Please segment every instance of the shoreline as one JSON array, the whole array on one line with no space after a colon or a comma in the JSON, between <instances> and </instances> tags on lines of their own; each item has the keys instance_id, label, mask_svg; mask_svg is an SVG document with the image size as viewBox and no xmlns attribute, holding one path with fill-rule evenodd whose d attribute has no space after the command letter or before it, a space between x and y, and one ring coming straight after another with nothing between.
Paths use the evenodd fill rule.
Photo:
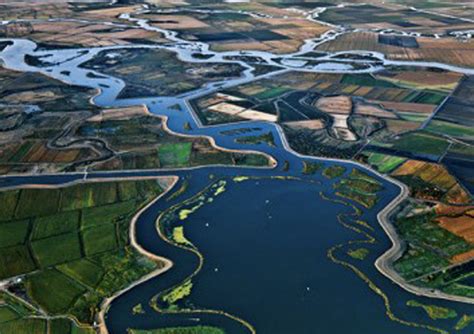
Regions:
<instances>
[{"instance_id":1,"label":"shoreline","mask_svg":"<svg viewBox=\"0 0 474 334\"><path fill-rule=\"evenodd\" d=\"M130 243L134 249L138 251L142 255L157 263L164 263L163 267L157 268L148 274L142 277L125 288L116 292L111 296L103 300L100 307L100 310L96 317L97 321L97 326L99 334L110 334L106 326L105 321L106 314L112 302L117 298L128 291L148 280L158 276L167 271L174 265L172 261L168 259L149 252L142 248L136 239L136 224L140 215L160 199L171 191L179 180L179 176L165 176L162 178L167 179L168 184L166 189L158 196L137 212L133 217L130 223L129 231Z\"/></svg>"},{"instance_id":2,"label":"shoreline","mask_svg":"<svg viewBox=\"0 0 474 334\"><path fill-rule=\"evenodd\" d=\"M404 279L392 268L391 264L401 256L403 252L403 244L390 219L390 217L400 204L410 196L410 191L408 186L396 180L373 169L369 166L353 160L348 160L333 158L327 158L311 157L312 159L319 160L347 163L360 167L395 185L400 189L400 193L389 203L383 209L377 213L377 221L389 238L392 246L381 255L377 259L374 264L379 272L403 289L417 296L420 296L470 304L474 304L474 298L465 297L447 294L440 291L416 286L408 282ZM301 158L308 158L308 156L303 155L295 151L291 148L281 127L276 124L277 130L280 134L284 148Z\"/></svg>"},{"instance_id":3,"label":"shoreline","mask_svg":"<svg viewBox=\"0 0 474 334\"><path fill-rule=\"evenodd\" d=\"M146 210L164 196L168 194L174 187L179 180L179 177L175 175L165 175L161 176L138 176L102 178L90 179L83 178L73 181L50 185L32 184L21 185L10 187L0 187L0 191L20 189L56 189L68 187L84 183L92 183L113 182L128 181L151 180L157 180L163 188L163 192L147 204L136 213L131 220L129 228L130 245L141 254L156 263L164 263L163 267L157 268L148 274L142 277L125 288L116 292L111 296L102 300L99 313L96 315L97 323L92 326L81 323L78 319L71 315L65 315L49 316L46 318L66 318L74 322L77 327L90 328L98 331L99 334L109 334L105 324L105 315L109 306L117 297L138 285L169 270L173 266L173 262L168 259L146 251L136 242L136 222L139 216ZM45 318L40 316L35 316L32 318ZM2 285L0 291L5 288ZM28 273L20 276L29 275ZM8 293L8 290L4 290ZM20 299L23 302L27 302Z\"/></svg>"}]
</instances>

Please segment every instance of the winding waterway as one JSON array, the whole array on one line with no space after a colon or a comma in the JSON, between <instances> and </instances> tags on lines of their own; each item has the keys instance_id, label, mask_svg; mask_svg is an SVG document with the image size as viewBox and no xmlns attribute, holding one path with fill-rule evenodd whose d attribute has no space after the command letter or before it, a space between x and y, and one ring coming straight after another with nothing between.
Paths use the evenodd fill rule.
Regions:
<instances>
[{"instance_id":1,"label":"winding waterway","mask_svg":"<svg viewBox=\"0 0 474 334\"><path fill-rule=\"evenodd\" d=\"M220 89L255 80L252 65L228 58L242 56L242 52L214 52L207 44L180 39L175 32L152 27L145 20L133 19L128 13L121 16L144 29L160 32L171 42L161 45L133 45L125 48L161 48L175 52L181 61L207 63L237 63L245 68L241 77L211 84L177 97L154 97L119 100L118 95L126 84L121 80L79 66L103 51L124 48L120 46L84 49L38 50L35 42L16 38L0 54L4 66L14 70L39 72L67 83L101 90L92 102L102 107L146 105L151 112L167 119L167 128L181 134L187 123L192 126L186 135L211 137L217 145L228 149L257 151L271 155L278 163L274 169L240 168L217 166L175 170L97 172L30 176L0 177L0 188L32 184L60 184L82 180L169 175L176 175L189 181L188 191L170 201L158 200L140 215L136 225L136 239L143 249L171 260L175 264L170 270L137 286L116 298L107 313L106 324L110 333L121 334L132 328L146 329L171 326L212 325L224 328L227 334L248 333L372 333L421 333L450 331L456 320L431 321L422 310L406 307L406 301L415 299L423 303L445 306L456 310L460 314L474 314L474 307L466 304L415 296L392 282L375 268L374 261L391 246L391 242L377 221L376 215L400 194L400 186L370 171L384 186L381 199L373 209L363 211L362 219L370 223L373 229L367 230L376 241L365 245L370 251L368 258L358 262L347 257L345 251L354 240L363 240L365 235L343 226L338 219L338 214L350 214L352 207L321 198L320 192L332 198L333 184L319 174L307 177L301 173L304 160L322 161L325 165L341 164L350 169L363 167L355 163L301 156L290 149L278 125L265 122L246 122L208 127L203 127L190 108L188 100ZM186 223L186 234L204 257L203 267L193 279L193 290L188 302L195 307L192 312L158 313L149 306L149 301L159 293L182 282L194 273L200 262L195 252L173 246L157 233L156 218L170 207L192 197L210 184L210 174L227 181L226 191L192 215ZM292 60L312 50L318 45L336 37L345 31L331 31L319 38L306 41L297 53L278 56L267 52L246 51L244 56L259 57L268 65L280 66L281 70L264 76L290 70L321 72L354 73L373 72L390 65L433 67L474 75L474 70L440 63L389 61L381 54L360 51L351 53L370 55L379 61L365 61L361 69L358 61L333 59L341 53L322 56L318 66L308 66L289 61L276 62L275 58ZM275 139L275 146L238 144L235 140L238 136L263 134L271 131ZM24 59L26 54L44 58L51 64L38 67L27 65ZM348 265L336 265L326 253L336 245L342 245L334 251L334 255ZM133 315L132 308L141 302L146 313ZM258 177L242 182L232 181L236 175ZM272 178L281 175L295 177L299 180L284 180ZM195 52L211 56L206 59L193 58ZM249 129L248 133L230 132L238 129ZM289 163L288 171L282 166L285 161ZM196 310L215 310L219 312L200 312ZM171 106L181 105L181 111Z\"/></svg>"}]
</instances>

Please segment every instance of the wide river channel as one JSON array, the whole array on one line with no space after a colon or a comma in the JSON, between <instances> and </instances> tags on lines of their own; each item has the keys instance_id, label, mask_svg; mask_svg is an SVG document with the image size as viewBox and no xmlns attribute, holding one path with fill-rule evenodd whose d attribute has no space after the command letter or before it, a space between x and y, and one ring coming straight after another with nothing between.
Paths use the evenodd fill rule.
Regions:
<instances>
[{"instance_id":1,"label":"wide river channel","mask_svg":"<svg viewBox=\"0 0 474 334\"><path fill-rule=\"evenodd\" d=\"M186 122L192 125L186 135L212 137L219 146L230 149L259 151L270 155L278 162L276 168L237 168L217 166L177 170L99 172L28 176L0 177L0 188L32 184L58 184L83 179L172 175L180 176L180 180L171 193L187 179L188 191L172 199L165 197L157 201L139 216L136 226L136 238L141 247L148 251L171 260L174 264L170 270L131 289L114 300L106 315L106 324L110 334L125 334L129 328L142 329L182 326L209 325L223 328L227 334L253 333L272 334L312 334L316 333L375 334L452 333L457 319L433 321L421 308L406 307L407 300L415 300L421 303L448 307L457 311L458 315L474 314L474 305L416 296L406 291L380 273L374 265L375 260L391 247L391 242L377 220L377 213L401 194L399 186L355 163L301 156L290 150L278 125L264 122L251 122L209 127L202 127L188 104L188 100L224 86L230 86L253 80L251 67L238 61L225 61L223 56L235 56L239 53L215 53L200 43L184 42L170 32L162 31L168 38L181 45L156 46L173 50L182 60L198 62L227 62L240 63L247 68L240 78L211 84L179 97L155 97L135 99L117 99L118 94L126 84L122 80L79 67L101 51L121 48L120 46L84 49L38 50L33 41L17 39L0 53L3 66L14 70L39 72L70 84L99 89L100 93L92 101L102 107L146 105L151 112L167 118L167 125L172 132L182 133ZM335 200L333 182L318 173L310 176L301 174L304 160L320 161L326 167L333 164L344 165L349 173L352 168L364 169L384 185L378 203L370 210L363 209L359 219L367 222L371 227L360 227L359 232L342 225L337 215L349 215L354 212L352 207ZM157 218L171 207L197 195L213 198L183 221L166 222L184 226L187 237L203 256L202 268L192 279L192 291L185 301L188 311L156 312L149 303L157 294L186 281L200 265L200 259L196 253L169 243L157 232ZM263 134L271 131L275 139L275 146L238 144L235 140L238 136ZM356 240L367 240L369 234L375 242L362 244L370 253L363 261L347 256L347 249L360 247ZM336 66L329 61L322 67L302 70L340 72L355 72L351 66ZM23 57L27 54L47 58L49 66L36 67L26 64ZM470 69L460 69L441 64L399 62L395 65L432 66L471 73ZM215 55L209 60L190 59L195 50ZM215 182L221 182L225 189L216 196L212 189L202 191ZM248 55L260 56L270 62L271 54L250 51ZM362 72L373 71L384 65L379 62L375 65L368 64ZM133 314L132 308L141 303L145 313ZM319 41L308 41L301 49L305 51ZM137 22L143 29L152 29L144 22ZM455 333L473 333L469 327ZM328 253L330 249L337 260L332 260ZM289 163L289 170L284 170L284 161ZM236 176L251 177L236 181ZM155 46L144 45L135 47L151 48ZM181 110L171 106L181 105Z\"/></svg>"}]
</instances>

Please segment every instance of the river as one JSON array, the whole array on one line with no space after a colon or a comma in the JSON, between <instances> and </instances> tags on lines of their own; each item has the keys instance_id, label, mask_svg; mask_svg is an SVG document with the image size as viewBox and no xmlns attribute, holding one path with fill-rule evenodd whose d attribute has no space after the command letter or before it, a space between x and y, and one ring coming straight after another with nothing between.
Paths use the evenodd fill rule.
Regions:
<instances>
[{"instance_id":1,"label":"river","mask_svg":"<svg viewBox=\"0 0 474 334\"><path fill-rule=\"evenodd\" d=\"M351 241L360 239L361 235L342 226L336 216L351 209L318 196L321 191L331 196L333 192L332 183L318 174L311 176L302 175L303 160L322 161L325 165L340 164L353 168L368 169L353 162L301 156L290 149L279 125L265 122L246 122L208 127L202 126L187 102L191 99L224 88L255 80L252 66L242 61L228 60L229 56L241 56L242 52L213 52L206 43L184 41L174 32L151 27L145 20L134 19L124 13L121 18L130 20L144 29L162 32L172 43L161 45L133 45L125 48L161 48L175 52L181 60L190 62L237 63L245 68L241 77L206 85L194 91L175 97L154 97L119 100L118 95L126 84L121 80L79 66L103 51L124 48L120 46L83 49L36 50L36 43L25 39L7 39L14 42L0 53L4 66L13 70L39 72L66 83L98 89L100 93L92 101L102 107L146 105L152 113L167 118L167 126L172 132L181 133L188 122L192 127L185 135L212 137L217 145L228 149L257 151L271 155L279 163L274 169L238 168L216 166L177 170L99 172L27 176L8 176L0 178L0 188L31 184L56 184L98 178L176 175L189 180L187 193L171 201L158 201L141 214L137 223L137 241L144 249L173 261L175 265L167 272L135 287L113 301L106 317L106 324L111 334L123 334L130 328L150 329L162 326L213 325L224 328L227 334L250 333L254 330L260 333L382 333L386 334L442 332L418 326L430 325L445 330L451 330L456 320L431 321L422 310L407 307L406 302L412 298L424 303L444 306L457 310L459 315L474 314L474 307L466 304L415 296L395 284L376 269L374 262L391 246L391 242L377 221L377 213L392 202L400 192L399 185L372 171L367 171L384 185L381 199L372 210L364 210L362 218L373 226L372 236L378 241L369 246L370 254L367 260L356 262L362 276L350 268L333 263L327 256L328 249L339 244L344 245L334 254L351 264L344 253ZM158 216L168 208L199 192L210 183L210 173L227 181L226 192L193 214L186 226L186 233L205 258L202 269L193 280L193 289L189 302L197 309L210 309L226 312L222 314L194 311L190 313L160 314L147 305L156 294L181 282L191 275L200 263L196 254L169 244L157 232L155 223ZM377 71L386 66L427 66L473 74L474 70L438 63L390 61L380 54L361 51L357 53L375 57L378 61L366 61L362 69L356 69L357 60L333 60L337 53L320 58L321 66L308 66L292 61L322 43L346 32L333 30L319 38L306 41L298 52L286 55L274 55L267 52L247 51L244 56L261 57L267 64L281 67L281 72L291 70L319 72L360 73ZM227 131L247 128L254 135L272 132L276 145L242 145L234 140L243 133ZM50 65L39 67L27 65L23 59L26 54L46 58ZM239 174L260 178L237 183L231 179ZM139 303L145 306L145 314L133 315L132 308ZM196 52L212 56L206 59L197 59L191 55ZM282 180L271 178L280 175L295 177L299 180ZM282 171L284 161L289 162L289 170ZM275 62L275 57L289 61ZM181 105L181 112L171 106ZM392 316L407 322L393 321Z\"/></svg>"}]
</instances>

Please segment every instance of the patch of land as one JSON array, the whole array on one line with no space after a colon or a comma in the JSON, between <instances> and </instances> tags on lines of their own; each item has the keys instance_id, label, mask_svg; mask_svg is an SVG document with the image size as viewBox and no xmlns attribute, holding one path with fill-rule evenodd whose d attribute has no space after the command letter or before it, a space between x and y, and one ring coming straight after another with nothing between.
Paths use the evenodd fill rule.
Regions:
<instances>
[{"instance_id":1,"label":"patch of land","mask_svg":"<svg viewBox=\"0 0 474 334\"><path fill-rule=\"evenodd\" d=\"M0 234L5 241L0 248L2 262L0 278L7 281L7 290L19 300L25 298L33 307L32 313L42 312L49 316L73 317L81 322L90 326L94 320L103 299L109 297L163 264L146 258L138 253L130 244L129 227L131 217L142 207L161 193L163 188L157 180L140 180L97 183L88 183L53 189L22 189L0 192L3 204L0 225ZM38 206L37 198L49 198L47 205ZM26 324L31 320L25 313L19 325ZM0 323L0 329L12 326L10 322ZM20 280L8 279L21 276ZM52 284L55 288L50 290Z\"/></svg>"},{"instance_id":2,"label":"patch of land","mask_svg":"<svg viewBox=\"0 0 474 334\"><path fill-rule=\"evenodd\" d=\"M4 69L0 71L0 97L5 104L0 114L0 174L37 172L35 173L82 170L87 167L104 170L113 169L132 169L184 167L211 164L266 166L270 163L265 156L259 154L230 152L217 149L207 138L192 138L175 136L168 131L161 119L152 115L142 106L119 108L101 109L91 104L90 99L95 90L68 85L40 74L30 73L20 73Z\"/></svg>"},{"instance_id":3,"label":"patch of land","mask_svg":"<svg viewBox=\"0 0 474 334\"><path fill-rule=\"evenodd\" d=\"M460 41L451 37L436 39L425 37L410 37L416 42L415 46L408 46L402 43L381 43L379 34L371 32L354 32L341 35L337 39L321 44L316 50L327 52L338 52L348 50L356 50L373 51L383 53L387 59L393 60L414 61L426 61L437 62L467 67L474 67L474 56L472 56L474 48L474 43L472 40ZM401 39L406 37L397 37Z\"/></svg>"},{"instance_id":4,"label":"patch of land","mask_svg":"<svg viewBox=\"0 0 474 334\"><path fill-rule=\"evenodd\" d=\"M248 5L245 12L237 12L235 7L228 12L220 12L216 13L199 11L186 10L167 13L154 11L134 16L140 18L147 19L152 26L177 31L181 38L188 40L196 40L210 44L212 50L218 51L253 50L268 51L274 53L286 53L295 52L303 44L305 39L316 38L328 30L327 26L308 20L302 15L272 8L266 4L261 3ZM260 13L271 12L279 16L249 15L254 10ZM223 8L217 4L212 7L218 10Z\"/></svg>"},{"instance_id":5,"label":"patch of land","mask_svg":"<svg viewBox=\"0 0 474 334\"><path fill-rule=\"evenodd\" d=\"M206 83L217 81L233 77L239 77L243 67L237 64L224 64L214 63L196 64L183 62L176 58L176 54L170 51L162 49L119 49L121 50L105 51L99 53L96 57L80 66L96 70L102 73L108 74L126 81L126 86L120 93L119 98L131 98L161 96L173 96L188 92L200 87Z\"/></svg>"},{"instance_id":6,"label":"patch of land","mask_svg":"<svg viewBox=\"0 0 474 334\"><path fill-rule=\"evenodd\" d=\"M451 8L455 10L461 8L455 4L450 4L446 3L441 5L434 2L426 3L419 3L407 1L402 2L406 6L399 6L379 1L372 1L369 3L358 5L349 5L342 7L329 7L320 17L321 20L335 24L340 24L354 28L361 29L389 29L397 31L415 32L432 35L436 34L441 35L449 34L452 30L468 30L473 28L474 24L454 17L447 17L431 11L433 9L441 9L441 13L446 13ZM410 6L429 10L430 12L415 11Z\"/></svg>"}]
</instances>

